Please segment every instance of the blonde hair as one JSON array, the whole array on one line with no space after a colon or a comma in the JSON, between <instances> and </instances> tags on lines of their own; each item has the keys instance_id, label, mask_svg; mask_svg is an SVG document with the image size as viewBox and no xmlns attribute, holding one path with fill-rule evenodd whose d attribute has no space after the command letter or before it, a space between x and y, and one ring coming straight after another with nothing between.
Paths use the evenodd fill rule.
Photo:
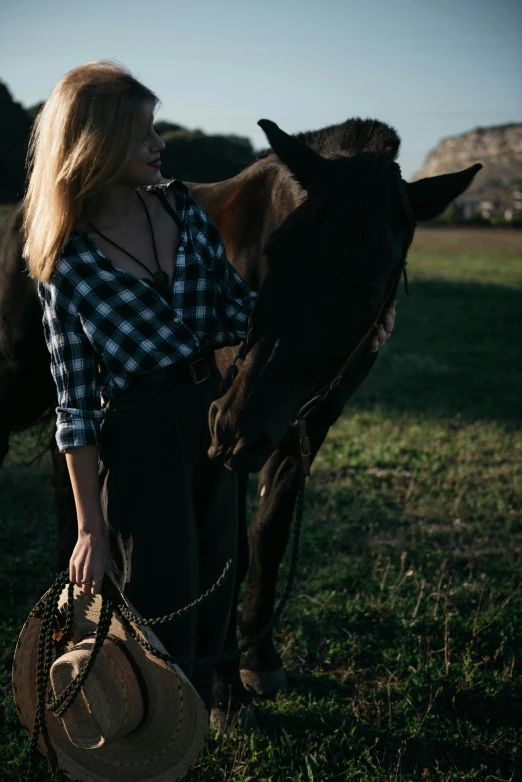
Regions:
<instances>
[{"instance_id":1,"label":"blonde hair","mask_svg":"<svg viewBox=\"0 0 522 782\"><path fill-rule=\"evenodd\" d=\"M114 60L97 60L80 66L68 72L57 84L35 120L29 141L27 159L29 183L23 202L23 227L24 241L23 256L27 262L30 276L42 281L48 281L71 232L94 213L97 193L117 179L129 161L143 103L152 101L154 109L159 102L158 97L133 77L124 66Z\"/></svg>"}]
</instances>

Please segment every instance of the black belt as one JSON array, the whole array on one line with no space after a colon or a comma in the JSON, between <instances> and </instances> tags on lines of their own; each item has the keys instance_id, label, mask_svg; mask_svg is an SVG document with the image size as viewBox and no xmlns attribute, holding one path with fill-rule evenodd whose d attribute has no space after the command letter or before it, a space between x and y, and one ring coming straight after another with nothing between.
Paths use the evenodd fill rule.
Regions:
<instances>
[{"instance_id":1,"label":"black belt","mask_svg":"<svg viewBox=\"0 0 522 782\"><path fill-rule=\"evenodd\" d=\"M184 359L166 367L162 367L143 374L135 375L134 384L141 382L164 382L171 380L182 382L191 382L194 384L198 384L208 379L212 374L215 365L214 350L210 349L205 349L192 356L190 359Z\"/></svg>"}]
</instances>

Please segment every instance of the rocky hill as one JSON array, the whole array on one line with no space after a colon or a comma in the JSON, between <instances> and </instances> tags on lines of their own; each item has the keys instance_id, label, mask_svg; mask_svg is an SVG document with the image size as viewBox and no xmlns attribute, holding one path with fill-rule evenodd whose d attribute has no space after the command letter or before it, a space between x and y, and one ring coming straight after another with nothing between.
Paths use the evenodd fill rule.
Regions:
<instances>
[{"instance_id":1,"label":"rocky hill","mask_svg":"<svg viewBox=\"0 0 522 782\"><path fill-rule=\"evenodd\" d=\"M456 203L468 213L472 211L508 212L514 216L522 211L522 124L509 124L476 129L464 134L444 139L429 153L422 167L414 176L414 180L429 176L433 176L463 169L477 162L482 163L484 167L476 176L468 190L457 199Z\"/></svg>"}]
</instances>

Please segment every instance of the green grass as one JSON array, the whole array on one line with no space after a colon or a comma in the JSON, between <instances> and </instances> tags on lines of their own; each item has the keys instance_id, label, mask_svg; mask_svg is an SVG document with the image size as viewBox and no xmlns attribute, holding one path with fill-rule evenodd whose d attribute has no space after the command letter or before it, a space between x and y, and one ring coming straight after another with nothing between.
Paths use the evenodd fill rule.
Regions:
<instances>
[{"instance_id":1,"label":"green grass","mask_svg":"<svg viewBox=\"0 0 522 782\"><path fill-rule=\"evenodd\" d=\"M250 733L236 730L223 737L212 737L198 762L185 779L200 782L209 768L220 769L225 779L237 782L360 780L366 782L402 781L517 780L521 779L522 643L522 508L521 368L519 344L522 308L522 233L493 230L421 229L409 255L410 299L400 289L397 324L371 375L329 433L308 481L297 581L276 636L292 688L273 700L257 698L261 729ZM47 455L30 467L23 463L39 450L33 433L15 437L13 451L0 475L0 591L2 595L2 680L5 721L0 758L1 779L18 780L24 737L9 693L11 656L17 633L32 605L52 581L55 540L50 465ZM291 555L288 549L280 570L279 595L284 585ZM251 477L250 507L255 503L256 477ZM42 763L41 780L49 778Z\"/></svg>"}]
</instances>

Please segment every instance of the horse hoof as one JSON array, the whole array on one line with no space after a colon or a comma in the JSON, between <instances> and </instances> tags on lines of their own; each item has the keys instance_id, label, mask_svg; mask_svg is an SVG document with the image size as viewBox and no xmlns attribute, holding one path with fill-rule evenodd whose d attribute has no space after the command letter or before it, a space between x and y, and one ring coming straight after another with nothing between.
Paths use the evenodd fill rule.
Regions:
<instances>
[{"instance_id":1,"label":"horse hoof","mask_svg":"<svg viewBox=\"0 0 522 782\"><path fill-rule=\"evenodd\" d=\"M229 711L228 713L223 709L215 707L211 709L210 722L216 733L221 735L231 728L255 729L259 727L255 710L251 703L242 707L237 711Z\"/></svg>"},{"instance_id":2,"label":"horse hoof","mask_svg":"<svg viewBox=\"0 0 522 782\"><path fill-rule=\"evenodd\" d=\"M284 668L280 668L266 671L258 671L247 669L240 669L240 674L243 685L247 688L264 695L272 695L278 692L286 692L288 688L288 681Z\"/></svg>"}]
</instances>

